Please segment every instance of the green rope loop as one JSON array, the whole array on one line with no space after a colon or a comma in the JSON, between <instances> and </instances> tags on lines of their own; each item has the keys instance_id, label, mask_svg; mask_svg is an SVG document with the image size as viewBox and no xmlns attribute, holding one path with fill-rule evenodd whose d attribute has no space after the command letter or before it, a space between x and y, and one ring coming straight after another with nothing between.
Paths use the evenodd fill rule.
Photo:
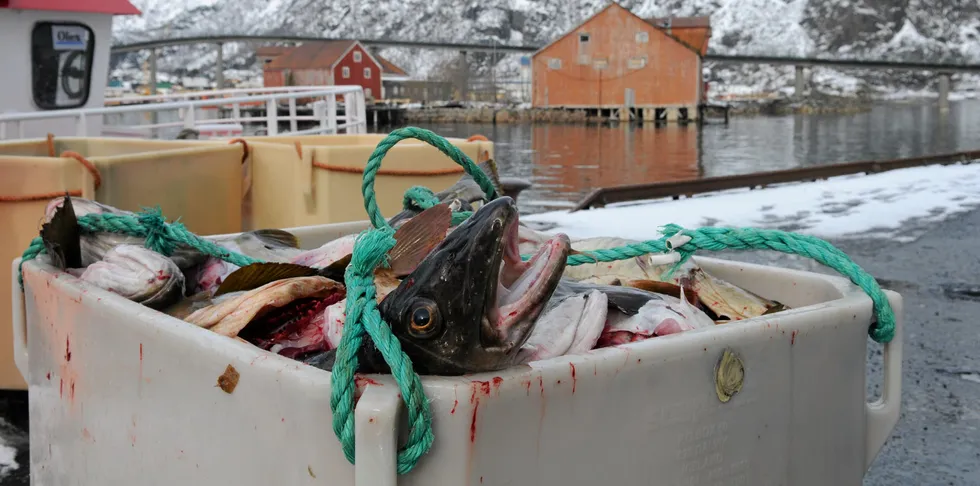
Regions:
<instances>
[{"instance_id":1,"label":"green rope loop","mask_svg":"<svg viewBox=\"0 0 980 486\"><path fill-rule=\"evenodd\" d=\"M389 150L400 141L412 138L420 140L436 148L462 167L473 178L491 201L497 197L491 180L469 157L446 139L431 131L416 127L405 127L393 131L379 143L366 164L362 181L362 191L364 195L364 204L370 220L375 228L381 228L390 226L383 217L377 205L374 185L376 174L380 167L383 159Z\"/></svg>"},{"instance_id":2,"label":"green rope loop","mask_svg":"<svg viewBox=\"0 0 980 486\"><path fill-rule=\"evenodd\" d=\"M331 407L333 411L333 427L335 433L341 441L344 453L349 462L355 463L355 449L354 411L355 407L355 371L358 365L357 354L366 331L388 364L408 408L410 431L407 447L398 453L397 469L400 474L408 473L430 448L435 438L431 426L431 413L420 378L414 371L411 361L403 352L398 340L382 320L377 310L376 293L373 277L374 270L382 261L395 242L391 227L361 233L356 240L351 263L344 274L347 287L346 318L341 340L338 347L331 379L332 384Z\"/></svg>"},{"instance_id":3,"label":"green rope loop","mask_svg":"<svg viewBox=\"0 0 980 486\"><path fill-rule=\"evenodd\" d=\"M377 309L373 272L378 265L382 264L387 251L394 246L393 229L383 217L377 205L374 184L375 178L384 157L393 146L404 139L414 138L434 146L462 167L477 182L491 201L497 197L490 179L472 160L444 138L430 131L413 127L408 127L393 131L379 143L366 164L362 184L365 208L375 229L360 234L355 243L351 262L344 275L347 287L346 318L333 369L331 404L334 431L341 443L348 462L355 463L354 409L356 388L354 374L357 367L357 353L363 343L364 333L368 334L389 366L393 376L400 389L409 414L410 432L406 447L398 452L397 467L400 474L408 473L431 447L434 437L431 425L431 412L419 377L414 371L410 358L404 354L398 340L383 321ZM403 206L407 209L427 209L439 203L434 193L429 189L417 186L411 188L404 193ZM464 221L469 215L453 214L453 221Z\"/></svg>"}]
</instances>

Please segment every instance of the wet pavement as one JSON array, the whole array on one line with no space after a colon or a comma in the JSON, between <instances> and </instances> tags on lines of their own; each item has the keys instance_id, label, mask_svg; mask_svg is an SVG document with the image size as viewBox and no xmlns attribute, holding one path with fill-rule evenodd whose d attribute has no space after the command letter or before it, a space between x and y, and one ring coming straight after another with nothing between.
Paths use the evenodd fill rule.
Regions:
<instances>
[{"instance_id":1,"label":"wet pavement","mask_svg":"<svg viewBox=\"0 0 980 486\"><path fill-rule=\"evenodd\" d=\"M980 212L975 210L947 221L925 227L910 223L908 233L922 235L911 244L867 238L833 242L880 281L885 288L899 291L905 298L904 373L901 418L891 437L870 469L863 483L867 486L922 485L980 485L980 325L977 318L980 311ZM7 392L0 395L0 434L8 444L18 448L17 462L21 466L0 481L1 486L28 485L27 433L27 411L25 393ZM737 253L727 252L712 256L827 273L833 272L808 259L765 252ZM868 390L876 396L880 388L881 346L869 340Z\"/></svg>"}]
</instances>

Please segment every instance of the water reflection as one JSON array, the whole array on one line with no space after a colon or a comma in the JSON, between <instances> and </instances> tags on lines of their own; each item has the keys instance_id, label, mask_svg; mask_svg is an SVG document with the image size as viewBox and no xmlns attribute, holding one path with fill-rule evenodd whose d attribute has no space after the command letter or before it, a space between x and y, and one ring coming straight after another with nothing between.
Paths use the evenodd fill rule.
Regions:
<instances>
[{"instance_id":1,"label":"water reflection","mask_svg":"<svg viewBox=\"0 0 980 486\"><path fill-rule=\"evenodd\" d=\"M534 212L572 205L595 187L719 176L861 160L899 158L980 148L980 99L952 103L949 114L941 115L935 104L884 104L876 106L869 112L853 115L804 115L777 117L733 117L729 125L706 125L702 129L672 125L661 127L642 127L561 125L418 124L445 136L464 137L480 133L494 141L496 157L504 174L529 179L535 185L521 195L522 210ZM377 129L385 133L392 128Z\"/></svg>"}]
</instances>

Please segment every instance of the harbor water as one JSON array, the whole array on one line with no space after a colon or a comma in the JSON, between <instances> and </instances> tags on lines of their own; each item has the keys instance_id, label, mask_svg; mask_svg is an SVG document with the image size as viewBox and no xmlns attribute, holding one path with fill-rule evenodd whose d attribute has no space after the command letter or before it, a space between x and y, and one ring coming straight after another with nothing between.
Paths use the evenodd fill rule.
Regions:
<instances>
[{"instance_id":1,"label":"harbor water","mask_svg":"<svg viewBox=\"0 0 980 486\"><path fill-rule=\"evenodd\" d=\"M960 151L980 148L980 100L953 102L949 114L940 114L936 104L927 100L922 102L877 104L868 112L857 114L732 117L729 124L643 126L563 124L413 124L446 136L466 137L479 133L494 141L496 159L503 175L529 179L534 185L520 196L522 211L532 213L571 207L593 189L608 186L669 181L740 174L873 159L890 159ZM389 132L393 127L369 127L370 132Z\"/></svg>"}]
</instances>

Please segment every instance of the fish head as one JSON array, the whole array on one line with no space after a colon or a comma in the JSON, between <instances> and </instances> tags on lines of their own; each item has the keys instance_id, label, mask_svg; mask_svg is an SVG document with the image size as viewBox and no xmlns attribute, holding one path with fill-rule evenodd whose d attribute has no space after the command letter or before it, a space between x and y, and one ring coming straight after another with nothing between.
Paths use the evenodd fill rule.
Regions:
<instances>
[{"instance_id":1,"label":"fish head","mask_svg":"<svg viewBox=\"0 0 980 486\"><path fill-rule=\"evenodd\" d=\"M389 324L418 371L425 374L452 375L498 370L517 363L519 351L528 338L545 304L555 290L565 266L570 247L569 238L563 234L554 235L528 262L522 262L518 248L518 211L511 197L500 197L484 205L451 233L381 302L379 309L384 320Z\"/></svg>"}]
</instances>

